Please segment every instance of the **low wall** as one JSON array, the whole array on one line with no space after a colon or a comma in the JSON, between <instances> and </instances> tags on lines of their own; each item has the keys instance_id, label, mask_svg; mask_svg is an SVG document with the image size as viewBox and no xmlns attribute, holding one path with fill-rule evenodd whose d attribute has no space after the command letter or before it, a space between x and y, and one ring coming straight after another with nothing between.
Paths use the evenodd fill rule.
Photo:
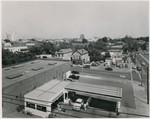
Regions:
<instances>
[{"instance_id":1,"label":"low wall","mask_svg":"<svg viewBox=\"0 0 150 119\"><path fill-rule=\"evenodd\" d=\"M114 77L125 78L131 80L131 77L130 72L121 72L107 71L98 70L88 69L82 68L72 67L71 70L76 70L83 73L90 74L99 75L110 76ZM123 77L124 76L126 77Z\"/></svg>"}]
</instances>

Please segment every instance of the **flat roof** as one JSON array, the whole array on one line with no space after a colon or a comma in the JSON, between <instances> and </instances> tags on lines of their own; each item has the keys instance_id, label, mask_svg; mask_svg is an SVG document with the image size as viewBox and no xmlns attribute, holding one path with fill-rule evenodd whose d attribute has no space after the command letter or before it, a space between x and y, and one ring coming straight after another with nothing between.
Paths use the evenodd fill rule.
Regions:
<instances>
[{"instance_id":1,"label":"flat roof","mask_svg":"<svg viewBox=\"0 0 150 119\"><path fill-rule=\"evenodd\" d=\"M29 78L38 74L54 68L66 63L68 62L60 61L44 60L35 60L33 61L29 61L31 62L24 63L17 65L4 68L2 68L2 87L4 87L20 81L25 79ZM16 74L22 74L24 75L17 77L13 77L17 75ZM12 79L7 78L10 77L11 75ZM49 65L50 64L52 65Z\"/></svg>"},{"instance_id":2,"label":"flat roof","mask_svg":"<svg viewBox=\"0 0 150 119\"><path fill-rule=\"evenodd\" d=\"M77 91L81 91L82 92L95 94L100 95L114 97L121 98L122 96L122 90L121 88L106 86L93 84L85 83L79 82L81 83L77 82L73 82L71 83L68 85L67 85L65 89Z\"/></svg>"},{"instance_id":3,"label":"flat roof","mask_svg":"<svg viewBox=\"0 0 150 119\"><path fill-rule=\"evenodd\" d=\"M43 104L45 104L53 102L53 100L63 92L60 91L64 90L64 88L71 82L66 81L62 81L58 80L54 79L56 80L52 80L36 89L24 95L25 99L28 99L35 102L39 102Z\"/></svg>"}]
</instances>

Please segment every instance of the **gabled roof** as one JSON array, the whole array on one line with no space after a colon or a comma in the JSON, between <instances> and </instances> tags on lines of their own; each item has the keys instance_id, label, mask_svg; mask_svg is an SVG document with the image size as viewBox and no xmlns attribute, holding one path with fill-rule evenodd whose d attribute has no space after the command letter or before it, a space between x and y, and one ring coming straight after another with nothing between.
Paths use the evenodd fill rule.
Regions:
<instances>
[{"instance_id":1,"label":"gabled roof","mask_svg":"<svg viewBox=\"0 0 150 119\"><path fill-rule=\"evenodd\" d=\"M89 53L84 49L80 49L80 50L75 51L73 54L76 52L77 52L82 55L87 54Z\"/></svg>"},{"instance_id":2,"label":"gabled roof","mask_svg":"<svg viewBox=\"0 0 150 119\"><path fill-rule=\"evenodd\" d=\"M59 52L56 53L63 53L63 54L72 52L72 49L70 48L66 49L60 49Z\"/></svg>"}]
</instances>

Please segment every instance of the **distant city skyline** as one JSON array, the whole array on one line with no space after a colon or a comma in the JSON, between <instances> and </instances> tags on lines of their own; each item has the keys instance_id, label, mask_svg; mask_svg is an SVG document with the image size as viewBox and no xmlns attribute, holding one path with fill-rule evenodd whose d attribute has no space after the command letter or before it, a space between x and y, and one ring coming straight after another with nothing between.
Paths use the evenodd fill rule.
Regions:
<instances>
[{"instance_id":1,"label":"distant city skyline","mask_svg":"<svg viewBox=\"0 0 150 119\"><path fill-rule=\"evenodd\" d=\"M147 1L106 1L48 1L2 1L2 38L5 39L6 37L6 33L16 33L16 39L41 38L49 39L70 38L80 38L80 34L84 34L85 38L100 37L120 38L127 35L133 37L142 37L149 36L149 2Z\"/></svg>"}]
</instances>

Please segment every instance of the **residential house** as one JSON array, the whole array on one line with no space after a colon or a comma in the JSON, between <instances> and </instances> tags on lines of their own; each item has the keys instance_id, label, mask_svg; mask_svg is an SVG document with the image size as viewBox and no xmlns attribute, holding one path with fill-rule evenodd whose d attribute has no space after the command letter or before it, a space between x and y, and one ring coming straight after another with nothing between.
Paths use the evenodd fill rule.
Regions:
<instances>
[{"instance_id":1,"label":"residential house","mask_svg":"<svg viewBox=\"0 0 150 119\"><path fill-rule=\"evenodd\" d=\"M56 53L56 54L58 58L62 58L64 60L71 60L72 52L73 52L71 48L67 49L62 49L57 52Z\"/></svg>"},{"instance_id":2,"label":"residential house","mask_svg":"<svg viewBox=\"0 0 150 119\"><path fill-rule=\"evenodd\" d=\"M53 56L50 54L43 54L39 55L36 55L37 58L51 58Z\"/></svg>"},{"instance_id":3,"label":"residential house","mask_svg":"<svg viewBox=\"0 0 150 119\"><path fill-rule=\"evenodd\" d=\"M117 46L111 46L110 45L109 50L111 57L114 56L122 55L122 47L124 46L118 45L120 46L115 45Z\"/></svg>"},{"instance_id":4,"label":"residential house","mask_svg":"<svg viewBox=\"0 0 150 119\"><path fill-rule=\"evenodd\" d=\"M73 64L81 64L89 62L90 60L88 53L85 49L82 49L78 50L74 52L73 52L72 56L72 60Z\"/></svg>"},{"instance_id":5,"label":"residential house","mask_svg":"<svg viewBox=\"0 0 150 119\"><path fill-rule=\"evenodd\" d=\"M28 46L27 48L26 43L15 43L12 45L4 46L4 49L7 49L11 52L28 52Z\"/></svg>"}]
</instances>

